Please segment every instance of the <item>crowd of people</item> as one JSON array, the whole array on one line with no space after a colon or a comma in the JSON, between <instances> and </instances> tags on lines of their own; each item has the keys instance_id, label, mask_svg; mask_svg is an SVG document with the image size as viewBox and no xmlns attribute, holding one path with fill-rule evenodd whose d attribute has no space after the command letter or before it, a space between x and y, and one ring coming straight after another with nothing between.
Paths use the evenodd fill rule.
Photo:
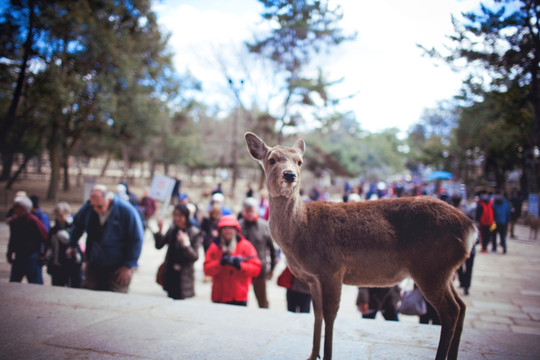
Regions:
<instances>
[{"instance_id":1,"label":"crowd of people","mask_svg":"<svg viewBox=\"0 0 540 360\"><path fill-rule=\"evenodd\" d=\"M29 283L43 284L42 266L46 266L52 285L105 291L128 292L134 270L138 265L145 232L149 228L148 222L156 213L156 202L146 190L140 200L131 192L126 182L116 186L116 193L101 185L94 186L88 199L74 215L69 204L61 201L53 208L54 222L40 209L38 196L17 192L7 218L10 229L7 259L11 265L10 282L20 282L25 276ZM212 193L210 202L202 212L181 189L181 183L178 179L173 192L172 224L165 230L163 219L157 219L157 231L152 233L156 249L168 247L159 274L159 283L171 299L185 299L195 296L195 262L199 260L200 251L204 253L203 268L206 282L212 281L211 302L246 306L251 287L260 308L268 308L267 281L274 277L274 270L279 259L279 250L273 242L268 225L269 210L266 192L260 191L258 199L250 187L242 204L242 210L236 215L226 206L220 183ZM479 232L480 253L497 252L499 244L504 255L508 252L507 235L514 236L514 224L521 215L522 200L519 193L513 193L510 199L497 190L493 195L484 190L477 193L474 201L467 205L460 196L440 196L441 199L460 209L476 222ZM385 288L359 288L356 305L363 318L375 318L379 311L386 320L398 321L399 308L404 292L399 286ZM294 312L309 312L311 300L309 286L298 279L286 268L277 278L279 286L286 288L287 310ZM378 198L406 194L375 183L365 194L361 187L353 188L346 185L343 200L348 202L373 200ZM476 251L476 243L471 250L471 257L456 271L464 296L469 294ZM426 302L424 313L419 314L421 323L440 323L435 310ZM304 201L325 200L329 195L314 187L309 192ZM86 242L79 241L86 233Z\"/></svg>"}]
</instances>

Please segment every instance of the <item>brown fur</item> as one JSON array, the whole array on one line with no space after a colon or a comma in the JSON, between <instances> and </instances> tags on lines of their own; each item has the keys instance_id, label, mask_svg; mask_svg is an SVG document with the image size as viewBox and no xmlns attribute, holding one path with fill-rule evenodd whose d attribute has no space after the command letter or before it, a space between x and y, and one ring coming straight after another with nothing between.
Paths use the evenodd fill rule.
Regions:
<instances>
[{"instance_id":1,"label":"brown fur","mask_svg":"<svg viewBox=\"0 0 540 360\"><path fill-rule=\"evenodd\" d=\"M534 217L533 215L529 214L525 217L524 221L525 225L529 227L529 239L532 239L533 233L534 231L534 238L536 241L539 227L540 227L540 218Z\"/></svg>"},{"instance_id":2,"label":"brown fur","mask_svg":"<svg viewBox=\"0 0 540 360\"><path fill-rule=\"evenodd\" d=\"M269 196L271 234L286 255L288 264L295 276L308 283L312 294L315 319L312 352L309 359L315 360L319 354L323 318L325 323L324 359L331 359L333 326L340 302L342 284L362 286L391 286L409 276L418 284L427 300L437 309L442 323L440 339L436 359L456 359L465 315L465 305L452 284L453 274L468 256L476 237L476 231L472 221L458 210L443 202L429 197L406 198L358 203L302 202L299 194L301 162L305 147L303 140L298 140L292 148L280 146L270 148L254 134L248 132L245 136L249 152L264 168Z\"/></svg>"}]
</instances>

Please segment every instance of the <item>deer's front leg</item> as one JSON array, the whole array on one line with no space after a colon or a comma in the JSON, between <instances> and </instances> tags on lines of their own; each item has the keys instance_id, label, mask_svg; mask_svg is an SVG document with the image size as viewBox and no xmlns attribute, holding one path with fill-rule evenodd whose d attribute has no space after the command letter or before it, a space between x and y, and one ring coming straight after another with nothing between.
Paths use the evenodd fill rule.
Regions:
<instances>
[{"instance_id":1,"label":"deer's front leg","mask_svg":"<svg viewBox=\"0 0 540 360\"><path fill-rule=\"evenodd\" d=\"M339 308L342 288L342 282L333 278L329 278L321 281L323 305L323 314L325 326L324 360L331 360L332 356L333 336L333 332L334 322Z\"/></svg>"},{"instance_id":2,"label":"deer's front leg","mask_svg":"<svg viewBox=\"0 0 540 360\"><path fill-rule=\"evenodd\" d=\"M319 356L321 340L322 328L323 313L322 292L320 286L317 284L310 284L310 291L311 291L313 307L315 319L314 324L313 339L313 343L312 352L308 360L317 360Z\"/></svg>"}]
</instances>

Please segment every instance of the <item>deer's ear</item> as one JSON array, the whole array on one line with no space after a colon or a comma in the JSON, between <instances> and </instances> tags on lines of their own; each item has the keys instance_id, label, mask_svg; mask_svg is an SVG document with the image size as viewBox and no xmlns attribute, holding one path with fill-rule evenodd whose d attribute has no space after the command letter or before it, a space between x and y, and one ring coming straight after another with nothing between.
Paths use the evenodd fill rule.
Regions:
<instances>
[{"instance_id":1,"label":"deer's ear","mask_svg":"<svg viewBox=\"0 0 540 360\"><path fill-rule=\"evenodd\" d=\"M298 139L293 146L293 148L297 150L300 154L302 157L305 151L305 143L303 139Z\"/></svg>"},{"instance_id":2,"label":"deer's ear","mask_svg":"<svg viewBox=\"0 0 540 360\"><path fill-rule=\"evenodd\" d=\"M252 157L258 161L262 161L268 150L266 144L256 135L249 132L245 134L246 145Z\"/></svg>"}]
</instances>

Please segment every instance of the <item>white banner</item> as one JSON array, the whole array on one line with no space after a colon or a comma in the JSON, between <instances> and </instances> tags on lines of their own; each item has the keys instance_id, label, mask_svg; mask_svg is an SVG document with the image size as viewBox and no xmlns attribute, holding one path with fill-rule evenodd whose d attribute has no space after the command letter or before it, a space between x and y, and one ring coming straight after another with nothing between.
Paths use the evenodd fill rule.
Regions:
<instances>
[{"instance_id":1,"label":"white banner","mask_svg":"<svg viewBox=\"0 0 540 360\"><path fill-rule=\"evenodd\" d=\"M150 191L149 196L159 201L164 202L168 202L172 194L172 191L174 187L176 180L173 178L162 175L154 175L152 182Z\"/></svg>"}]
</instances>

